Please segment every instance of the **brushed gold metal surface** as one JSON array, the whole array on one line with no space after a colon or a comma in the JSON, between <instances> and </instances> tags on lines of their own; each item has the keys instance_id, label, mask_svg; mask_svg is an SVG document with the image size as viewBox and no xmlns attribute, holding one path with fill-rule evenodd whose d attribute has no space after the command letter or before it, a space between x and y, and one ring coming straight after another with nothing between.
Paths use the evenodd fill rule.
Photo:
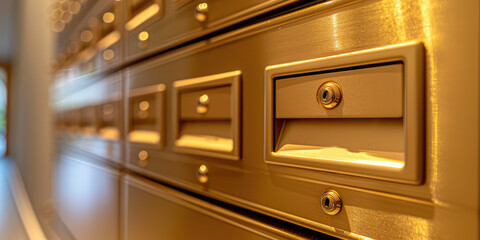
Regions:
<instances>
[{"instance_id":1,"label":"brushed gold metal surface","mask_svg":"<svg viewBox=\"0 0 480 240\"><path fill-rule=\"evenodd\" d=\"M241 69L243 77L242 103L244 111L242 115L242 158L236 162L201 156L196 157L172 152L173 142L167 140L165 150L151 151L151 157L162 160L152 162L143 170L130 160L127 164L128 169L218 199L331 234L339 234L346 238L365 239L457 239L478 238L479 182L479 84L479 5L478 1L400 0L365 0L361 1L333 1L294 12L201 42L194 46L163 55L127 69L132 79L128 86L134 88L161 83L171 86L174 81ZM413 41L421 42L425 48L425 142L425 153L417 155L424 160L424 180L419 186L284 166L268 166L262 162L263 148L264 110L263 106L264 72L266 66L331 56L357 51L404 43ZM342 197L344 207L334 219L322 213L320 199L323 189L335 189ZM192 173L203 163L208 164L211 176L207 192ZM456 101L451 101L451 90L459 86L468 86ZM174 129L167 128L167 137L176 134ZM133 160L135 147L127 158ZM172 119L167 119L167 126L172 126Z\"/></svg>"},{"instance_id":2,"label":"brushed gold metal surface","mask_svg":"<svg viewBox=\"0 0 480 240\"><path fill-rule=\"evenodd\" d=\"M384 1L359 1L343 7L330 8L325 11L319 5L298 13L292 14L221 36L206 46L184 54L169 62L161 58L145 64L144 71L135 73L137 80L133 85L141 85L147 82L148 76L164 74L165 79L179 79L215 73L220 69L230 69L240 66L245 75L244 96L250 96L242 101L243 107L250 110L243 113L243 127L247 141L243 149L242 167L210 161L208 167L220 175L230 176L227 184L221 179L209 181L209 187L217 191L205 193L193 183L196 179L190 178L174 170L179 164L186 168L199 160L164 152L157 155L176 159L175 163L166 160L148 169L152 175L215 197L261 211L324 231L335 231L321 226L316 223L326 223L333 228L372 238L408 239L413 238L466 237L477 236L475 215L466 210L477 209L477 189L468 192L469 197L460 199L452 198L450 193L461 192L465 182L471 182L470 187L477 186L477 167L464 167L478 164L470 162L479 156L474 147L479 142L476 132L477 110L467 111L459 108L446 100L439 100L439 93L447 94L448 90L460 81L473 87L468 89L470 98L461 98L462 105L477 109L477 67L477 38L478 28L470 23L478 18L478 3L470 1L451 3L435 1L406 1L388 0ZM262 144L261 138L263 109L255 106L262 101L262 69L269 65L316 58L411 41L422 41L426 50L426 150L425 161L425 182L418 186L407 186L399 184L284 167L267 168L259 164ZM313 209L319 209L319 192L314 190L324 186L337 188L344 199L345 209L338 216L343 216L343 220L331 221L311 213ZM248 183L259 187L267 179L273 179L277 188L284 189L263 194L261 198L249 191L243 191L241 187ZM279 199L290 195L290 200L301 201L309 207L304 210L268 199ZM201 62L212 62L226 55L237 56L233 62L219 62L207 65ZM182 64L189 65L192 73L166 71ZM251 172L259 170L267 172L265 178L257 177ZM451 127L452 122L450 114L456 116L455 128ZM461 207L462 211L453 211L453 205ZM468 226L458 226L457 222L465 222ZM232 186L237 186L235 192L229 191ZM304 217L299 219L285 212ZM299 190L300 185L311 191ZM464 164L452 163L451 158ZM458 78L457 73L462 73L463 78ZM307 196L316 191L316 196ZM383 226L392 226L388 231ZM461 157L454 156L461 151ZM331 1L332 7L338 2ZM162 171L161 167L171 169ZM258 206L268 202L267 206ZM451 226L446 231L445 225ZM298 187L287 187L291 184Z\"/></svg>"}]
</instances>

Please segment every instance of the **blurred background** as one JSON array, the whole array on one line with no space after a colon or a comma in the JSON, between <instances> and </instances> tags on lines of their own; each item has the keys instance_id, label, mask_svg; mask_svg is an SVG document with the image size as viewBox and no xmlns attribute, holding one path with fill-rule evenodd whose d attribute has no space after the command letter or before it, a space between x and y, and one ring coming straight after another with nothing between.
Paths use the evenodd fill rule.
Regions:
<instances>
[{"instance_id":1,"label":"blurred background","mask_svg":"<svg viewBox=\"0 0 480 240\"><path fill-rule=\"evenodd\" d=\"M363 239L478 239L480 235L480 123L480 5L478 0L442 1L438 0L8 0L0 0L0 239Z\"/></svg>"}]
</instances>

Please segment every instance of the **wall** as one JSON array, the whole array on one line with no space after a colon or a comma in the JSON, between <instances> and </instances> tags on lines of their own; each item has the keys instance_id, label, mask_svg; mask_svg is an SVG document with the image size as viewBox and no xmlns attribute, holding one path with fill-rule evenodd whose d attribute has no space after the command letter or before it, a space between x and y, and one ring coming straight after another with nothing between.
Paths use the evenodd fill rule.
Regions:
<instances>
[{"instance_id":1,"label":"wall","mask_svg":"<svg viewBox=\"0 0 480 240\"><path fill-rule=\"evenodd\" d=\"M49 84L51 77L48 65L53 43L52 34L47 25L47 12L48 0L18 0L17 5L16 24L16 37L12 68L10 122L9 149L10 155L15 161L20 171L32 204L38 216L42 216L43 208L50 198L51 194L51 175L52 155L51 120L49 104Z\"/></svg>"}]
</instances>

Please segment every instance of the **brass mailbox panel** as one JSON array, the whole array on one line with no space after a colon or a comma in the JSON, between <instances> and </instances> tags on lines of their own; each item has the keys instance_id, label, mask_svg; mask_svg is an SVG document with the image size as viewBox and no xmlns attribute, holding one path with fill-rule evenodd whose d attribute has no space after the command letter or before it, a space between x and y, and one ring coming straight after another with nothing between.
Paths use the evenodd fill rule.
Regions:
<instances>
[{"instance_id":1,"label":"brass mailbox panel","mask_svg":"<svg viewBox=\"0 0 480 240\"><path fill-rule=\"evenodd\" d=\"M415 184L421 183L423 176L423 123L423 46L419 43L411 43L397 46L364 51L324 58L266 67L266 118L265 141L265 159L266 163L327 171ZM328 98L329 92L325 91L322 97L320 92L324 83L332 83L338 86L338 104L331 108L323 106L319 98Z\"/></svg>"},{"instance_id":2,"label":"brass mailbox panel","mask_svg":"<svg viewBox=\"0 0 480 240\"><path fill-rule=\"evenodd\" d=\"M240 159L240 83L241 71L231 72L184 80L177 81L173 83L173 99L175 115L173 120L175 132L174 140L175 151L202 155L235 160Z\"/></svg>"},{"instance_id":3,"label":"brass mailbox panel","mask_svg":"<svg viewBox=\"0 0 480 240\"><path fill-rule=\"evenodd\" d=\"M165 90L166 88L164 84L159 84L157 85L151 86L130 90L129 95L129 117L128 140L130 144L146 144L161 147L164 141L165 95Z\"/></svg>"}]
</instances>

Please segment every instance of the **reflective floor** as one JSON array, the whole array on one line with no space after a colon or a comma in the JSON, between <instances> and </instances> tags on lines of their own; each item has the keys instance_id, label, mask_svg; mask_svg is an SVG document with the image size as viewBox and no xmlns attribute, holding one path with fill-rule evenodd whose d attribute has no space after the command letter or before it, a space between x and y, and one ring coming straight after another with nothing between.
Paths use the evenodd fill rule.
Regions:
<instances>
[{"instance_id":1,"label":"reflective floor","mask_svg":"<svg viewBox=\"0 0 480 240\"><path fill-rule=\"evenodd\" d=\"M22 223L22 221L16 206L14 198L9 183L8 178L10 175L10 169L5 159L0 158L0 239L14 239L16 240L29 239ZM1 141L0 144L1 147Z\"/></svg>"}]
</instances>

